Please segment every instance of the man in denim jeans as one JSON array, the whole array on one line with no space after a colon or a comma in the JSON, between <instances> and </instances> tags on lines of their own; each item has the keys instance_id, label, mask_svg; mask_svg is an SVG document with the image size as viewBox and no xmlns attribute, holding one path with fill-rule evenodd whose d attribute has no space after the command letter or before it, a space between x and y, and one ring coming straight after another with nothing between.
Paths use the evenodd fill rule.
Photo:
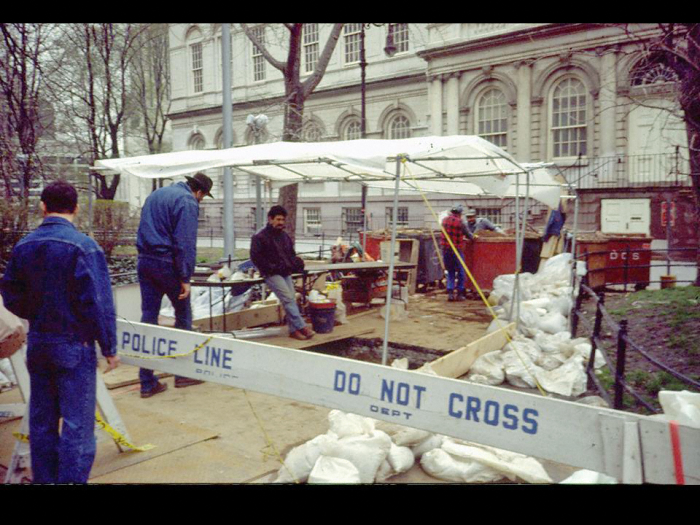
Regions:
<instances>
[{"instance_id":1,"label":"man in denim jeans","mask_svg":"<svg viewBox=\"0 0 700 525\"><path fill-rule=\"evenodd\" d=\"M137 268L141 295L142 313L141 322L157 325L163 296L167 295L175 310L175 327L186 330L192 330L192 315L190 299L190 281L196 262L196 250L199 204L206 195L211 197L212 180L203 173L197 173L192 177L186 176L187 182L181 182L156 190L147 198L141 213L140 223L137 234L138 263ZM141 398L151 397L167 389L167 384L159 382L151 369L140 368ZM179 388L204 383L200 380L175 376L175 387Z\"/></svg>"},{"instance_id":2,"label":"man in denim jeans","mask_svg":"<svg viewBox=\"0 0 700 525\"><path fill-rule=\"evenodd\" d=\"M275 205L268 211L268 224L256 233L251 240L250 257L264 279L266 284L276 295L284 307L289 328L290 337L301 340L312 339L314 332L307 325L301 315L296 302L296 294L291 275L296 269L295 261L296 255L292 240L284 230L287 213L283 206Z\"/></svg>"},{"instance_id":3,"label":"man in denim jeans","mask_svg":"<svg viewBox=\"0 0 700 525\"><path fill-rule=\"evenodd\" d=\"M95 457L96 445L94 433L96 402L96 341L107 360L107 371L117 367L119 362L116 352L116 320L109 274L104 253L94 240L78 231L73 224L77 211L77 192L73 186L64 182L53 182L42 191L40 204L44 217L41 225L15 245L2 282L2 293L7 309L31 323L27 339L27 363L30 379L29 419L31 464L34 483L86 483ZM63 422L59 433L59 421L62 417Z\"/></svg>"}]
</instances>

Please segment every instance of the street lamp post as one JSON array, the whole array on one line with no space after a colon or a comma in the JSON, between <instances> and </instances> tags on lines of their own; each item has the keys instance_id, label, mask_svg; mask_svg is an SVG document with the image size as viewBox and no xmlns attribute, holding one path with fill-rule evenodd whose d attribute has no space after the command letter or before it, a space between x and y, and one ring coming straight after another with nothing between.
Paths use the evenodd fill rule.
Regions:
<instances>
[{"instance_id":1,"label":"street lamp post","mask_svg":"<svg viewBox=\"0 0 700 525\"><path fill-rule=\"evenodd\" d=\"M366 67L367 65L365 51L365 29L373 25L380 28L383 24L361 24L360 39L360 58L361 80L361 138L366 139ZM363 228L363 255L366 250L367 228L367 216L366 212L367 200L367 186L363 184L361 187L361 212ZM389 29L384 50L385 54L390 57L394 56L397 50L393 40L393 33L394 29L392 24L389 24Z\"/></svg>"}]
</instances>

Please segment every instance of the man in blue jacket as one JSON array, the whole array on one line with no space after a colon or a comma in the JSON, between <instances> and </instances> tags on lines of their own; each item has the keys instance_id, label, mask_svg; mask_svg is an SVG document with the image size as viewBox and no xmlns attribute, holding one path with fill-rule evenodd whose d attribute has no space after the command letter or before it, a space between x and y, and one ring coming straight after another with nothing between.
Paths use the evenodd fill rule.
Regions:
<instances>
[{"instance_id":1,"label":"man in blue jacket","mask_svg":"<svg viewBox=\"0 0 700 525\"><path fill-rule=\"evenodd\" d=\"M312 339L314 332L307 325L302 317L296 302L296 293L291 274L298 271L295 252L292 240L284 230L287 214L284 207L277 205L271 208L268 213L268 224L254 235L251 240L250 256L253 263L256 266L268 287L275 293L285 310L290 337L301 340Z\"/></svg>"},{"instance_id":2,"label":"man in blue jacket","mask_svg":"<svg viewBox=\"0 0 700 525\"><path fill-rule=\"evenodd\" d=\"M187 181L160 188L149 195L142 210L137 236L138 263L137 267L142 303L142 313L141 322L157 325L163 296L167 295L175 310L175 327L187 330L192 329L192 315L190 299L190 280L193 274L196 261L196 251L199 204L206 195L211 197L212 180L203 173L197 173L192 177L186 176ZM140 368L141 398L147 398L166 390L167 384L159 382L152 370ZM204 381L175 376L175 388L199 384Z\"/></svg>"},{"instance_id":3,"label":"man in blue jacket","mask_svg":"<svg viewBox=\"0 0 700 525\"><path fill-rule=\"evenodd\" d=\"M96 401L96 341L107 360L107 371L118 366L119 358L116 353L116 320L109 274L104 253L93 239L79 232L73 224L77 211L77 192L73 186L64 182L53 182L42 191L40 204L44 217L43 224L16 244L2 282L2 293L7 309L30 323L27 339L27 363L30 379L29 421L31 462L34 483L86 483L95 457L96 447L94 432ZM59 436L59 421L63 419Z\"/></svg>"}]
</instances>

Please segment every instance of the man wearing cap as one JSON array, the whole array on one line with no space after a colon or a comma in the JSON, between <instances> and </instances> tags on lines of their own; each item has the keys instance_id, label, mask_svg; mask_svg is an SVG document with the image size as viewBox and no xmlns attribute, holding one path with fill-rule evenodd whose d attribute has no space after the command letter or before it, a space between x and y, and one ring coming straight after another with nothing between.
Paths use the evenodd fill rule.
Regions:
<instances>
[{"instance_id":1,"label":"man wearing cap","mask_svg":"<svg viewBox=\"0 0 700 525\"><path fill-rule=\"evenodd\" d=\"M138 265L137 270L141 294L142 313L141 322L157 325L163 296L167 295L174 307L176 328L192 330L192 313L190 299L190 282L195 266L199 204L205 196L211 197L212 180L202 172L190 177L186 175L187 182L180 182L155 190L145 201L137 234ZM158 381L152 370L140 368L141 398L147 398L166 390L168 385ZM204 381L175 376L175 388L199 384Z\"/></svg>"},{"instance_id":2,"label":"man wearing cap","mask_svg":"<svg viewBox=\"0 0 700 525\"><path fill-rule=\"evenodd\" d=\"M465 236L471 239L472 235L462 218L463 208L461 204L456 204L451 209L449 215L442 220L442 225L441 246L443 250L443 258L447 275L446 280L446 284L448 295L448 301L459 301L466 299L465 280L466 274L462 262L464 259L462 248L462 243ZM452 242L453 248L448 241L445 235L446 234Z\"/></svg>"},{"instance_id":3,"label":"man wearing cap","mask_svg":"<svg viewBox=\"0 0 700 525\"><path fill-rule=\"evenodd\" d=\"M466 224L469 231L468 237L471 239L476 235L478 231L485 230L494 231L498 233L504 234L504 231L499 227L495 225L488 219L484 217L477 217L476 210L469 208L466 213Z\"/></svg>"}]
</instances>

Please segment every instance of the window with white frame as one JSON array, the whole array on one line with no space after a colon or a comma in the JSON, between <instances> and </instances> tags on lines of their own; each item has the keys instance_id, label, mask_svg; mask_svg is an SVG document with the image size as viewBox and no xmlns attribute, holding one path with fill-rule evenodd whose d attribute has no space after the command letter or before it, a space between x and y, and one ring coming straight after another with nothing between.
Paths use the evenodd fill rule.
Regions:
<instances>
[{"instance_id":1,"label":"window with white frame","mask_svg":"<svg viewBox=\"0 0 700 525\"><path fill-rule=\"evenodd\" d=\"M314 71L319 57L319 23L309 23L303 25L303 46L304 68L304 72L309 73Z\"/></svg>"},{"instance_id":2,"label":"window with white frame","mask_svg":"<svg viewBox=\"0 0 700 525\"><path fill-rule=\"evenodd\" d=\"M396 52L399 53L407 52L409 49L409 35L408 24L389 24L389 29L393 31L393 42L397 50Z\"/></svg>"},{"instance_id":3,"label":"window with white frame","mask_svg":"<svg viewBox=\"0 0 700 525\"><path fill-rule=\"evenodd\" d=\"M501 212L501 208L495 208L477 207L475 209L478 217L482 217L487 219L496 225L500 225L502 219Z\"/></svg>"},{"instance_id":4,"label":"window with white frame","mask_svg":"<svg viewBox=\"0 0 700 525\"><path fill-rule=\"evenodd\" d=\"M362 138L361 121L354 118L347 121L343 127L342 136L342 140L354 140Z\"/></svg>"},{"instance_id":5,"label":"window with white frame","mask_svg":"<svg viewBox=\"0 0 700 525\"><path fill-rule=\"evenodd\" d=\"M347 64L356 63L360 61L360 49L361 43L360 43L362 24L356 23L344 25L344 63Z\"/></svg>"},{"instance_id":6,"label":"window with white frame","mask_svg":"<svg viewBox=\"0 0 700 525\"><path fill-rule=\"evenodd\" d=\"M265 59L259 48L251 42L252 52L253 76L253 81L263 81L266 77ZM252 29L252 33L261 45L265 45L265 29L263 25Z\"/></svg>"},{"instance_id":7,"label":"window with white frame","mask_svg":"<svg viewBox=\"0 0 700 525\"><path fill-rule=\"evenodd\" d=\"M304 125L302 132L302 140L305 142L319 142L323 136L323 131L320 125L315 122L311 121Z\"/></svg>"},{"instance_id":8,"label":"window with white frame","mask_svg":"<svg viewBox=\"0 0 700 525\"><path fill-rule=\"evenodd\" d=\"M408 207L397 207L397 227L409 227L409 216ZM393 207L386 207L386 224L388 228L392 226L393 211Z\"/></svg>"},{"instance_id":9,"label":"window with white frame","mask_svg":"<svg viewBox=\"0 0 700 525\"><path fill-rule=\"evenodd\" d=\"M552 153L553 158L568 157L574 157L587 154L587 99L585 86L580 80L568 77L560 81L554 88L551 101L552 115L551 123Z\"/></svg>"},{"instance_id":10,"label":"window with white frame","mask_svg":"<svg viewBox=\"0 0 700 525\"><path fill-rule=\"evenodd\" d=\"M495 87L486 91L478 100L476 116L478 135L500 147L507 148L507 107L506 98L503 92Z\"/></svg>"},{"instance_id":11,"label":"window with white frame","mask_svg":"<svg viewBox=\"0 0 700 525\"><path fill-rule=\"evenodd\" d=\"M190 45L191 63L191 67L193 83L193 93L199 93L203 92L203 72L202 49L202 43L198 42Z\"/></svg>"},{"instance_id":12,"label":"window with white frame","mask_svg":"<svg viewBox=\"0 0 700 525\"><path fill-rule=\"evenodd\" d=\"M320 233L322 229L321 216L321 208L316 207L312 208L304 208L304 234L313 234Z\"/></svg>"},{"instance_id":13,"label":"window with white frame","mask_svg":"<svg viewBox=\"0 0 700 525\"><path fill-rule=\"evenodd\" d=\"M201 150L205 148L205 140L203 136L199 133L195 133L188 141L188 148L191 150Z\"/></svg>"},{"instance_id":14,"label":"window with white frame","mask_svg":"<svg viewBox=\"0 0 700 525\"><path fill-rule=\"evenodd\" d=\"M387 125L387 139L399 139L410 138L411 136L410 120L403 114L397 114L391 118Z\"/></svg>"},{"instance_id":15,"label":"window with white frame","mask_svg":"<svg viewBox=\"0 0 700 525\"><path fill-rule=\"evenodd\" d=\"M363 227L362 222L362 215L360 207L355 207L351 208L342 208L342 225L344 234L359 232Z\"/></svg>"}]
</instances>

